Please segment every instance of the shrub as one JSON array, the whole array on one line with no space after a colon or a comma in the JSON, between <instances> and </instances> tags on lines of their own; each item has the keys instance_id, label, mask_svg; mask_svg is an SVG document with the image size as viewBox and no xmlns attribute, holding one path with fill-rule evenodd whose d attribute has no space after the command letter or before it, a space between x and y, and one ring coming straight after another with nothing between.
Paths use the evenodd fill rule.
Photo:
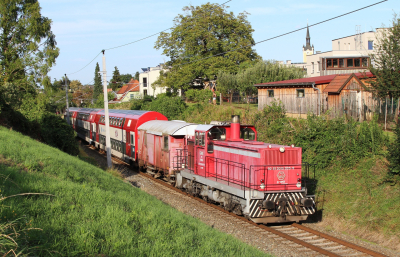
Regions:
<instances>
[{"instance_id":1,"label":"shrub","mask_svg":"<svg viewBox=\"0 0 400 257\"><path fill-rule=\"evenodd\" d=\"M210 90L209 90L189 89L189 90L185 92L185 94L186 98L190 101L199 102L199 103L204 102L202 103L207 102L213 98L213 92Z\"/></svg>"},{"instance_id":2,"label":"shrub","mask_svg":"<svg viewBox=\"0 0 400 257\"><path fill-rule=\"evenodd\" d=\"M41 124L41 134L44 142L49 145L57 148L69 154L74 155L79 155L79 149L77 144L75 140L75 133L71 126L68 125L66 121L59 117L53 114L46 114L44 118L42 119Z\"/></svg>"},{"instance_id":3,"label":"shrub","mask_svg":"<svg viewBox=\"0 0 400 257\"><path fill-rule=\"evenodd\" d=\"M390 146L389 150L390 149L388 157L389 163L390 161L389 167L389 171L394 175L400 175L400 122L399 120L394 131L395 135L395 139Z\"/></svg>"},{"instance_id":4,"label":"shrub","mask_svg":"<svg viewBox=\"0 0 400 257\"><path fill-rule=\"evenodd\" d=\"M179 97L170 97L165 94L159 94L156 99L151 102L146 102L143 106L142 104L142 109L146 110L159 112L166 116L169 119L179 119L182 117L182 113L184 112L187 107L183 100Z\"/></svg>"}]
</instances>

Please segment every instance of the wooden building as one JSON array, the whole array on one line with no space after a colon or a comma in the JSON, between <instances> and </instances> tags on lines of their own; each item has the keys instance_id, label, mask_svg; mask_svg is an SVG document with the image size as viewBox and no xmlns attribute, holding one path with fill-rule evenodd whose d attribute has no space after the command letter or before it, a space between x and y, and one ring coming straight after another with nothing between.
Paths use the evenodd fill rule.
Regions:
<instances>
[{"instance_id":1,"label":"wooden building","mask_svg":"<svg viewBox=\"0 0 400 257\"><path fill-rule=\"evenodd\" d=\"M280 101L285 106L286 112L289 116L296 117L304 117L309 113L313 113L319 115L328 111L332 116L349 115L359 120L370 119L372 111L370 106L374 106L372 94L367 91L369 84L368 82L375 76L370 72L365 73L358 73L322 76L274 82L255 84L254 86L258 88L258 109L262 110L265 106L270 105L275 101Z\"/></svg>"}]
</instances>

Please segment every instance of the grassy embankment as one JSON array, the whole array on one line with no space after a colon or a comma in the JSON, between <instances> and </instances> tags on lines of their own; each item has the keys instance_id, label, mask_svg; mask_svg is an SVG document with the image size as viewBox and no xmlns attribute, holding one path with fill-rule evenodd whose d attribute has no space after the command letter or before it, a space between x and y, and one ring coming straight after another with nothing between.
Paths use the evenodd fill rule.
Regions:
<instances>
[{"instance_id":1,"label":"grassy embankment","mask_svg":"<svg viewBox=\"0 0 400 257\"><path fill-rule=\"evenodd\" d=\"M362 124L342 119L329 119L329 117L316 117L310 116L306 119L297 119L285 117L277 106L260 112L248 106L242 106L238 107L234 105L210 106L206 105L205 107L186 115L184 120L201 124L215 120L229 120L232 114L241 114L241 124L255 124L259 133L258 137L260 141L290 145L292 144L303 147L303 161L317 164L316 176L318 200L325 201L320 205L322 209L322 225L329 229L340 231L358 236L367 240L400 250L400 189L399 182L393 183L388 176L387 161L385 157L390 149L388 149L389 143L393 138L393 133L384 132L376 123L372 122Z\"/></svg>"},{"instance_id":2,"label":"grassy embankment","mask_svg":"<svg viewBox=\"0 0 400 257\"><path fill-rule=\"evenodd\" d=\"M242 243L231 236L218 232L195 219L179 212L153 197L88 163L15 132L0 127L0 252L1 256L10 249L14 249L16 253L44 256L50 255L57 256L182 256L263 256L262 252ZM53 195L29 195L3 198L24 193L43 193ZM18 246L10 239L2 235L8 235Z\"/></svg>"}]
</instances>

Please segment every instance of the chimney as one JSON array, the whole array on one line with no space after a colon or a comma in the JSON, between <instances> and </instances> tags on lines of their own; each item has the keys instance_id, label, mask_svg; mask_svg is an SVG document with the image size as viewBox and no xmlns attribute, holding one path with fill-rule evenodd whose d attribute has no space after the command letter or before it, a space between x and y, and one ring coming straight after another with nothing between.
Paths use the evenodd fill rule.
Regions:
<instances>
[{"instance_id":1,"label":"chimney","mask_svg":"<svg viewBox=\"0 0 400 257\"><path fill-rule=\"evenodd\" d=\"M232 121L230 127L231 125L231 133L230 140L233 141L240 141L240 116L238 115L232 115Z\"/></svg>"}]
</instances>

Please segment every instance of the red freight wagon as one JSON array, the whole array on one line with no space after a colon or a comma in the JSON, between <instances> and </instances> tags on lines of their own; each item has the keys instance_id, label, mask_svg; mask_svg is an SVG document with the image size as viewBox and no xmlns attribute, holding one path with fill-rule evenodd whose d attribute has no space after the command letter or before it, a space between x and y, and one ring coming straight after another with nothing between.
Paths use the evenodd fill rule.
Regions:
<instances>
[{"instance_id":1,"label":"red freight wagon","mask_svg":"<svg viewBox=\"0 0 400 257\"><path fill-rule=\"evenodd\" d=\"M183 167L176 167L178 160L178 151L186 148L187 140L187 136L193 136L197 124L193 124L180 121L166 121L152 120L154 121L149 121L143 124L138 128L139 166L147 168L148 172L171 178L175 177L175 172Z\"/></svg>"}]
</instances>

